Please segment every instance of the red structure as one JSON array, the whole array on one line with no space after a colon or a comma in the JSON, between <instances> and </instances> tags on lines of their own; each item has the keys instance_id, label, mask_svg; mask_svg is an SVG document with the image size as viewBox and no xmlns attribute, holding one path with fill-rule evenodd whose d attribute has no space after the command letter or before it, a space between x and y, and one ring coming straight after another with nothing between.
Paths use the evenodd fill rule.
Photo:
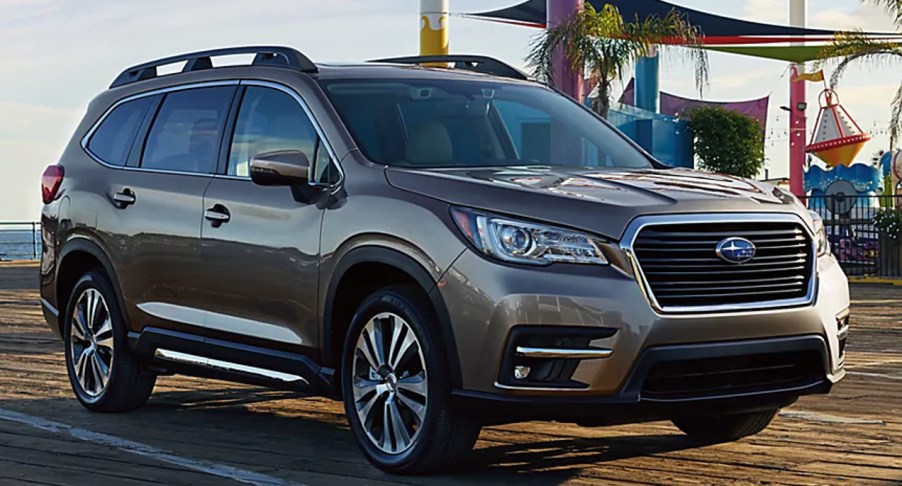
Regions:
<instances>
[{"instance_id":1,"label":"red structure","mask_svg":"<svg viewBox=\"0 0 902 486\"><path fill-rule=\"evenodd\" d=\"M576 73L564 55L561 48L553 57L553 71L552 76L554 87L575 98L582 100L583 96L583 78L582 73ZM553 27L572 18L582 7L584 0L547 0L547 18L546 23L549 27Z\"/></svg>"}]
</instances>

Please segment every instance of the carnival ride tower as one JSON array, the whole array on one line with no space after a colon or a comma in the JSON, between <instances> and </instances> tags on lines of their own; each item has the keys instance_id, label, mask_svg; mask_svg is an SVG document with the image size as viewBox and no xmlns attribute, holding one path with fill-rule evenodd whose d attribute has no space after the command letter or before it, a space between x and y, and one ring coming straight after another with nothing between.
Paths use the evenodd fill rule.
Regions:
<instances>
[{"instance_id":1,"label":"carnival ride tower","mask_svg":"<svg viewBox=\"0 0 902 486\"><path fill-rule=\"evenodd\" d=\"M813 154L831 167L842 165L849 167L865 145L872 137L863 131L840 103L837 93L826 87L819 97L820 110L811 141L804 151Z\"/></svg>"}]
</instances>

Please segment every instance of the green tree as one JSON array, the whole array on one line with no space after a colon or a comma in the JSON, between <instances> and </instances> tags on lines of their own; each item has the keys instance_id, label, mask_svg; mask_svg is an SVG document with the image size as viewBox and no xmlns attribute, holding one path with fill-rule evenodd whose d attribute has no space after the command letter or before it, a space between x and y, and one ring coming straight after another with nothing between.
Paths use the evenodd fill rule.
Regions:
<instances>
[{"instance_id":1,"label":"green tree","mask_svg":"<svg viewBox=\"0 0 902 486\"><path fill-rule=\"evenodd\" d=\"M837 33L832 42L823 49L820 55L819 65L823 66L835 59L839 59L830 80L831 86L835 88L849 66L859 61L875 65L879 65L902 60L902 46L893 42L889 42L871 39L860 30ZM891 103L890 136L890 149L894 148L896 143L902 135L902 85L901 83ZM902 31L902 0L861 0L859 2L883 7L893 19L897 27Z\"/></svg>"},{"instance_id":2,"label":"green tree","mask_svg":"<svg viewBox=\"0 0 902 486\"><path fill-rule=\"evenodd\" d=\"M703 106L691 110L687 115L694 139L694 150L699 159L701 168L709 171L747 178L754 178L762 169L764 162L763 129L758 121L740 113L715 106Z\"/></svg>"},{"instance_id":3,"label":"green tree","mask_svg":"<svg viewBox=\"0 0 902 486\"><path fill-rule=\"evenodd\" d=\"M708 81L708 59L706 51L701 48L703 36L683 15L673 10L665 17L652 16L642 20L625 21L616 7L607 4L597 12L591 4L587 4L570 20L539 34L532 40L526 62L538 79L548 83L552 83L552 53L562 51L576 72L598 81L598 97L594 100L592 109L606 119L610 108L612 83L623 75L639 58L654 53L657 46L667 44L682 44L688 47L687 53L695 68L696 84L701 94Z\"/></svg>"}]
</instances>

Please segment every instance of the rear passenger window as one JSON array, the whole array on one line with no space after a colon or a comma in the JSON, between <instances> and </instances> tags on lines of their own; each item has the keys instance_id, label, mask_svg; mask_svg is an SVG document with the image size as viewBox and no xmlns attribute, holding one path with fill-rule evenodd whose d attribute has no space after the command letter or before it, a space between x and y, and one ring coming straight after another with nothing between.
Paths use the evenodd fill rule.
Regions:
<instances>
[{"instance_id":1,"label":"rear passenger window","mask_svg":"<svg viewBox=\"0 0 902 486\"><path fill-rule=\"evenodd\" d=\"M93 155L109 165L124 166L127 160L130 149L154 97L145 97L120 104L109 113L97 128L88 143L87 148Z\"/></svg>"},{"instance_id":2,"label":"rear passenger window","mask_svg":"<svg viewBox=\"0 0 902 486\"><path fill-rule=\"evenodd\" d=\"M211 173L215 172L224 122L235 88L228 86L222 87L203 88L172 92L166 95L153 123L147 138L141 164L141 168L196 173Z\"/></svg>"},{"instance_id":3,"label":"rear passenger window","mask_svg":"<svg viewBox=\"0 0 902 486\"><path fill-rule=\"evenodd\" d=\"M249 176L249 163L252 158L263 153L282 150L298 150L305 154L312 167L315 163L318 135L312 123L299 103L290 95L282 91L263 87L251 86L246 89L238 114L229 155L228 174L235 176Z\"/></svg>"}]
</instances>

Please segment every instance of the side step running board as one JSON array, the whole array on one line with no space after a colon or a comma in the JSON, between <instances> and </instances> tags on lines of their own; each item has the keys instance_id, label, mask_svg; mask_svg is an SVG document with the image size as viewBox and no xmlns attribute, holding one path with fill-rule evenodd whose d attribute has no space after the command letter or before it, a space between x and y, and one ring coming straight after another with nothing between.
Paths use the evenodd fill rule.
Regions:
<instances>
[{"instance_id":1,"label":"side step running board","mask_svg":"<svg viewBox=\"0 0 902 486\"><path fill-rule=\"evenodd\" d=\"M216 359L207 358L187 353L158 348L154 353L155 357L166 361L170 361L206 367L225 371L255 375L264 378L276 380L288 383L303 383L309 385L309 381L300 376L265 369Z\"/></svg>"},{"instance_id":2,"label":"side step running board","mask_svg":"<svg viewBox=\"0 0 902 486\"><path fill-rule=\"evenodd\" d=\"M160 328L148 327L139 332L129 332L129 345L139 357L149 363L156 363L164 368L166 372L181 373L290 389L329 396L337 395L333 378L335 370L320 366L317 362L304 354L267 348Z\"/></svg>"}]
</instances>

